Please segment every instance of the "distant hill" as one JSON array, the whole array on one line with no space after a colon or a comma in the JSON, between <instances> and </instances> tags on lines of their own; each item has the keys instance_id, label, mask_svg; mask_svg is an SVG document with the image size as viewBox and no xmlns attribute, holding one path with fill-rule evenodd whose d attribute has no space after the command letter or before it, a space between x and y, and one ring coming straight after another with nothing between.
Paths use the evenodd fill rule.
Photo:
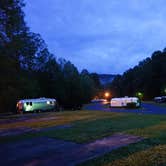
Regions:
<instances>
[{"instance_id":1,"label":"distant hill","mask_svg":"<svg viewBox=\"0 0 166 166\"><path fill-rule=\"evenodd\" d=\"M112 82L116 75L110 74L98 74L100 82L102 85L105 85Z\"/></svg>"}]
</instances>

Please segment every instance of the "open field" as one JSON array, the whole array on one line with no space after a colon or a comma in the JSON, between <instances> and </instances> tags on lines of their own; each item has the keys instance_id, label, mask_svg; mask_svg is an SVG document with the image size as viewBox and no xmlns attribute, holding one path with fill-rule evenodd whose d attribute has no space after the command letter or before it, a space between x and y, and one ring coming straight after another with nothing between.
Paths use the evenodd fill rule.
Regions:
<instances>
[{"instance_id":1,"label":"open field","mask_svg":"<svg viewBox=\"0 0 166 166\"><path fill-rule=\"evenodd\" d=\"M147 166L162 166L166 165L166 115L161 115L126 113L118 113L98 111L85 111L81 110L83 111L55 112L35 114L15 115L7 117L1 117L0 120L0 143L4 148L8 146L8 147L20 144L24 142L31 141L34 147L36 143L32 140L48 139L48 145L46 144L48 147L54 144L49 142L55 140L59 140L73 142L74 146L91 145L94 141L120 134L138 136L142 139L138 142L133 143L126 146L120 147L116 149L113 148L112 151L108 152L90 160L85 161L80 165L105 165L103 166L112 165L119 166L123 165L130 166L136 165ZM55 152L47 152L49 154L51 153L52 159L57 156ZM21 130L21 132L17 133L16 130ZM46 155L45 157L50 158ZM8 156L9 158L12 156Z\"/></svg>"}]
</instances>

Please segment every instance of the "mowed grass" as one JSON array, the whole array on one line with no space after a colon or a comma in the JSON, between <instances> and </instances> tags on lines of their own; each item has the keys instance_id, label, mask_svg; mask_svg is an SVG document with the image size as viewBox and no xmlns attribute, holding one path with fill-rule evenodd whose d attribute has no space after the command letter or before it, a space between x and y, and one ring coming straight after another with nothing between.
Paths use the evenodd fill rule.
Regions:
<instances>
[{"instance_id":1,"label":"mowed grass","mask_svg":"<svg viewBox=\"0 0 166 166\"><path fill-rule=\"evenodd\" d=\"M162 116L135 114L116 114L119 116L115 116L116 113L110 113L110 116L104 117L106 118L98 117L97 119L93 119L85 121L79 122L74 123L73 127L66 129L62 129L53 131L49 131L41 133L42 135L54 138L63 139L63 140L72 141L79 143L84 143L93 141L97 139L112 135L112 134L120 132L127 133L138 134L133 132L133 131L146 128L149 127L157 125L166 120L166 117ZM145 135L140 135L143 136Z\"/></svg>"},{"instance_id":2,"label":"mowed grass","mask_svg":"<svg viewBox=\"0 0 166 166\"><path fill-rule=\"evenodd\" d=\"M75 126L77 122L81 123L88 122L99 119L99 120L104 119L109 117L112 118L122 116L124 115L120 113L113 113L107 112L109 113L104 113L100 111L93 111L95 112L87 111L68 111L64 112L57 112L51 113L37 114L40 116L34 116L30 114L20 115L14 117L14 122L12 117L10 115L9 119L5 118L5 120L10 120L12 119L12 122L8 123L8 121L5 124L4 119L0 119L0 122L4 122L0 124L0 130L4 132L6 131L6 132L19 129L21 128L23 129L30 128L39 130L44 128L65 125L73 125ZM61 131L56 129L57 130L53 130L50 132L39 132L27 133L18 135L4 136L0 136L0 143L10 142L19 141L23 139L27 139L40 136L49 136L49 134L53 134L54 135L55 133ZM20 121L21 117L22 118L26 119Z\"/></svg>"},{"instance_id":3,"label":"mowed grass","mask_svg":"<svg viewBox=\"0 0 166 166\"><path fill-rule=\"evenodd\" d=\"M116 113L96 111L77 111L75 112L71 112L49 113L44 115L44 117L57 117L49 121L42 121L43 116L37 117L38 121L30 121L25 123L21 122L13 122L12 124L15 128L25 126L23 127L44 128L50 126L54 126L67 124L71 124L71 128L58 129L54 130L42 131L33 133L29 133L20 135L0 138L0 142L2 143L15 141L19 141L23 139L29 139L35 137L44 136L63 140L72 141L79 143L85 143L89 142L108 136L118 132L128 134L136 135L140 136L145 139L141 141L115 150L109 153L81 164L81 165L94 166L113 166L111 165L120 166L162 166L166 165L166 153L165 155L166 147L166 115L148 115L138 114L120 113ZM11 124L7 124L7 130ZM5 126L2 127L5 128Z\"/></svg>"},{"instance_id":4,"label":"mowed grass","mask_svg":"<svg viewBox=\"0 0 166 166\"><path fill-rule=\"evenodd\" d=\"M129 129L129 128L123 131L123 133L141 136L145 139L141 141L136 143L131 144L125 147L122 147L104 155L81 164L79 165L92 166L166 166L166 117L165 115L159 116L149 115L145 115L145 122L144 122L140 125L139 126L138 122L142 122L139 119L134 122L138 124L137 128ZM144 125L144 127L141 126Z\"/></svg>"},{"instance_id":5,"label":"mowed grass","mask_svg":"<svg viewBox=\"0 0 166 166\"><path fill-rule=\"evenodd\" d=\"M166 145L157 145L159 146L155 146L143 151L137 152L131 155L124 159L122 159L116 160L109 164L106 165L111 166L165 166L166 164Z\"/></svg>"},{"instance_id":6,"label":"mowed grass","mask_svg":"<svg viewBox=\"0 0 166 166\"><path fill-rule=\"evenodd\" d=\"M118 165L127 166L165 166L165 152L164 150L166 145L162 142L161 144L160 140L156 139L148 138L150 139L145 139L139 142L131 144L127 146L116 149L108 153L103 156L98 157L94 159L87 161L79 165L82 166L113 166L111 165L120 166ZM150 152L154 152L152 153L150 155ZM161 146L160 147L160 148L157 147ZM141 155L141 159L140 157ZM161 161L162 159L162 163Z\"/></svg>"},{"instance_id":7,"label":"mowed grass","mask_svg":"<svg viewBox=\"0 0 166 166\"><path fill-rule=\"evenodd\" d=\"M30 133L12 137L6 137L0 138L6 140L14 140L20 137L22 138L37 136L44 136L61 139L69 141L73 141L79 143L84 143L88 142L111 135L118 132L122 132L140 136L147 137L152 134L156 133L160 134L160 130L158 128L163 130L162 134L165 130L164 125L165 127L166 116L153 115L133 114L120 113L116 113L97 111L77 111L79 112L73 111L75 112L66 112L52 113L48 113L44 115L39 114L39 117L27 119L24 121L15 121L11 123L3 124L0 125L0 129L6 130L10 129L14 129L27 127L37 129L49 127L69 124L73 126L70 128L58 129L38 132L36 133ZM155 130L157 132L152 132Z\"/></svg>"},{"instance_id":8,"label":"mowed grass","mask_svg":"<svg viewBox=\"0 0 166 166\"><path fill-rule=\"evenodd\" d=\"M120 114L111 113L107 113L103 114L103 112L95 111L96 112L84 111L67 111L63 112L57 112L41 113L37 115L36 114L32 115L34 114L15 115L3 118L0 118L0 130L3 130L21 128L27 127L34 128L41 128L55 126L61 125L70 124L77 121L86 120L91 120L101 118L105 118L111 116L118 116L122 114L118 113ZM12 120L9 124L8 121L5 123L6 120ZM21 120L22 119L24 120Z\"/></svg>"}]
</instances>

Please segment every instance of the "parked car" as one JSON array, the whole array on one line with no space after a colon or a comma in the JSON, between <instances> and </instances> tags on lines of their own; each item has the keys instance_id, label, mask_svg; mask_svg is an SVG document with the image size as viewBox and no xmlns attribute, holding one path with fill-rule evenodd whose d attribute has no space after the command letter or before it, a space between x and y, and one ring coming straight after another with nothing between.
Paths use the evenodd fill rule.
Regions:
<instances>
[{"instance_id":1,"label":"parked car","mask_svg":"<svg viewBox=\"0 0 166 166\"><path fill-rule=\"evenodd\" d=\"M162 96L162 102L166 102L166 96Z\"/></svg>"},{"instance_id":2,"label":"parked car","mask_svg":"<svg viewBox=\"0 0 166 166\"><path fill-rule=\"evenodd\" d=\"M166 96L161 96L159 97L155 97L154 100L156 103L161 103L166 102Z\"/></svg>"},{"instance_id":3,"label":"parked car","mask_svg":"<svg viewBox=\"0 0 166 166\"><path fill-rule=\"evenodd\" d=\"M102 102L106 102L108 100L104 99L94 99L90 101L93 103Z\"/></svg>"},{"instance_id":4,"label":"parked car","mask_svg":"<svg viewBox=\"0 0 166 166\"><path fill-rule=\"evenodd\" d=\"M162 98L160 97L154 97L154 101L158 103L160 103L162 100Z\"/></svg>"}]
</instances>

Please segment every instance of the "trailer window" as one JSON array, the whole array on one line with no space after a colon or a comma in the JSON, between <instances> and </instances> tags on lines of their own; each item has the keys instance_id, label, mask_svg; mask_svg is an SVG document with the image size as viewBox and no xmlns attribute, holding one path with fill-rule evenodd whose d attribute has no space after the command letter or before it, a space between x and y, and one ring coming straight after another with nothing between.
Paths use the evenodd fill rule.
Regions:
<instances>
[{"instance_id":1,"label":"trailer window","mask_svg":"<svg viewBox=\"0 0 166 166\"><path fill-rule=\"evenodd\" d=\"M26 105L29 105L29 102L26 102Z\"/></svg>"},{"instance_id":2,"label":"trailer window","mask_svg":"<svg viewBox=\"0 0 166 166\"><path fill-rule=\"evenodd\" d=\"M32 106L32 102L30 102L30 106Z\"/></svg>"}]
</instances>

